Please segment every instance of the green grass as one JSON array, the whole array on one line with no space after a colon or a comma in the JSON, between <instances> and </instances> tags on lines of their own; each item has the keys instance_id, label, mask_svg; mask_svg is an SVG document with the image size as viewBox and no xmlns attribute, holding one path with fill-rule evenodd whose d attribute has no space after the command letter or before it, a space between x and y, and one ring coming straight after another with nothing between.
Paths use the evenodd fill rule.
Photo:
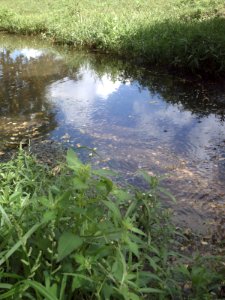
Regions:
<instances>
[{"instance_id":1,"label":"green grass","mask_svg":"<svg viewBox=\"0 0 225 300\"><path fill-rule=\"evenodd\" d=\"M122 299L126 300L153 299L219 299L221 292L221 285L224 278L223 257L181 256L177 250L181 246L175 238L178 234L172 224L167 210L161 208L158 195L165 191L159 186L157 178L142 174L150 188L144 192L130 186L123 190L117 186L107 176L114 176L112 172L104 170L92 170L90 165L84 165L70 149L67 154L67 161L51 169L37 162L35 158L20 149L18 156L8 162L0 164L0 268L0 299L37 299L61 300L84 299Z\"/></svg>"},{"instance_id":2,"label":"green grass","mask_svg":"<svg viewBox=\"0 0 225 300\"><path fill-rule=\"evenodd\" d=\"M94 1L88 0L81 1L63 0L47 0L39 1L29 0L13 1L1 0L0 19L0 27L13 33L35 34L39 33L55 42L71 44L77 47L85 47L111 53L150 65L154 64L190 71L194 73L209 73L213 75L224 72L225 60L225 38L224 34L225 28L225 8L223 0L170 0L166 1L158 0L121 0Z\"/></svg>"}]
</instances>

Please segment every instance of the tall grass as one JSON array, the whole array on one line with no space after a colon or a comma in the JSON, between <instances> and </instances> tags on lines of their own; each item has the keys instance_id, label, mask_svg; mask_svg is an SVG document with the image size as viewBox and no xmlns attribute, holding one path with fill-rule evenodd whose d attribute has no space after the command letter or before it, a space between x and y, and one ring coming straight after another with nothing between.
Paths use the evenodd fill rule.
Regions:
<instances>
[{"instance_id":1,"label":"tall grass","mask_svg":"<svg viewBox=\"0 0 225 300\"><path fill-rule=\"evenodd\" d=\"M165 191L158 185L158 179L142 173L150 188L144 192L131 187L122 190L107 177L115 174L105 170L92 170L90 166L82 163L73 151L68 151L66 164L61 164L51 169L37 162L34 158L20 149L18 156L9 162L0 164L0 267L0 299L47 299L51 300L90 299L124 299L128 300L145 299L213 299L220 295L220 288L223 279L222 258L201 258L195 259L180 256L176 251L178 244L174 239L176 232L170 221L168 212L161 208L157 193Z\"/></svg>"},{"instance_id":2,"label":"tall grass","mask_svg":"<svg viewBox=\"0 0 225 300\"><path fill-rule=\"evenodd\" d=\"M71 44L77 47L85 47L115 54L124 57L132 58L136 61L150 65L155 64L190 71L194 73L205 73L216 74L224 72L225 58L225 39L224 35L225 25L225 9L223 0L200 0L196 1L172 0L167 1L157 0L150 0L96 1L86 0L82 1L62 0L44 0L40 2L32 0L12 1L2 0L0 12L0 28L16 33L34 34L41 33L43 37L48 38L55 42Z\"/></svg>"}]
</instances>

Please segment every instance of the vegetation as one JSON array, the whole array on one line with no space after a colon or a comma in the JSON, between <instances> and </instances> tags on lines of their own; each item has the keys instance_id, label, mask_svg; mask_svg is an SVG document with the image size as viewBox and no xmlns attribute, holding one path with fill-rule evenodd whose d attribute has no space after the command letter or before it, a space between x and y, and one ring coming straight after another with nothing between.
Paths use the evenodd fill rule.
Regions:
<instances>
[{"instance_id":1,"label":"vegetation","mask_svg":"<svg viewBox=\"0 0 225 300\"><path fill-rule=\"evenodd\" d=\"M145 68L133 64L129 61L125 61L112 56L86 51L72 51L71 47L59 45L51 45L48 41L33 37L32 39L28 36L17 36L3 33L0 37L0 45L5 48L11 51L17 50L21 50L28 47L36 49L48 49L48 53L53 55L62 57L63 61L66 65L70 74L74 74L86 65L96 73L99 78L107 74L112 81L138 81L144 87L145 87L154 94L160 95L166 102L174 104L182 104L183 108L190 111L199 118L207 116L213 112L221 121L225 119L225 102L220 100L225 97L225 91L223 83L223 79L215 81L203 80L200 79L194 80L177 76L170 75L164 70L157 70ZM44 89L40 76L32 80L39 80L39 85ZM5 90L0 88L0 94ZM42 79L46 85L48 81ZM41 103L46 107L47 104ZM22 106L22 99L20 102Z\"/></svg>"},{"instance_id":2,"label":"vegetation","mask_svg":"<svg viewBox=\"0 0 225 300\"><path fill-rule=\"evenodd\" d=\"M171 222L169 212L160 205L159 195L163 193L172 198L159 184L158 179L143 172L142 175L150 188L143 192L132 186L122 189L112 181L113 173L105 170L92 170L90 165L83 164L72 150L68 151L66 162L51 168L39 163L34 157L20 149L18 156L8 162L0 164L0 299L48 299L52 300L93 299L221 299L224 295L224 257L219 256L183 255L179 251L185 239L184 235L176 231ZM194 72L217 74L224 71L225 57L225 39L224 0L175 0L161 1L145 0L97 1L85 0L78 2L70 0L27 0L15 1L1 0L0 17L0 28L13 33L38 34L57 43L64 43L106 52L133 59L138 62L179 68ZM173 101L172 86L170 82L164 83L169 101ZM152 85L157 91L157 84L153 82L145 82L145 86ZM75 66L79 64L73 56L68 58ZM133 78L139 78L140 74L133 69ZM107 67L103 61L99 73ZM96 63L93 57L92 65Z\"/></svg>"},{"instance_id":3,"label":"vegetation","mask_svg":"<svg viewBox=\"0 0 225 300\"><path fill-rule=\"evenodd\" d=\"M48 38L57 43L65 43L80 47L85 47L115 54L124 57L132 58L137 62L151 65L156 64L185 70L197 73L207 73L213 75L224 72L225 60L225 38L224 34L225 28L225 9L223 0L170 0L166 1L158 0L119 0L96 1L86 0L81 1L65 0L45 0L41 1L31 0L12 1L1 0L0 19L0 26L2 30L6 30L13 33L34 34L40 33L44 38Z\"/></svg>"},{"instance_id":4,"label":"vegetation","mask_svg":"<svg viewBox=\"0 0 225 300\"><path fill-rule=\"evenodd\" d=\"M104 170L92 170L90 166L83 164L72 150L68 151L66 163L62 163L51 169L37 162L34 157L20 150L18 156L9 162L0 164L0 213L1 217L0 238L0 299L47 299L51 300L92 299L219 299L221 291L221 284L225 274L222 268L222 257L190 258L180 256L176 250L179 244L174 240L176 233L170 221L168 212L161 208L158 198L158 192L165 192L158 184L158 179L142 173L150 188L144 193L132 187L123 190L117 187L107 176L114 176L111 172Z\"/></svg>"}]
</instances>

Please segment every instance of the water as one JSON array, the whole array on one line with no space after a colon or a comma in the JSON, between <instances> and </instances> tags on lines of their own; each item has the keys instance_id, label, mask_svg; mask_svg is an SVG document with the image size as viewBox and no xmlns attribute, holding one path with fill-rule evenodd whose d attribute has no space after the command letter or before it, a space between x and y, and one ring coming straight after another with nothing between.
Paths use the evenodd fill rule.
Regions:
<instances>
[{"instance_id":1,"label":"water","mask_svg":"<svg viewBox=\"0 0 225 300\"><path fill-rule=\"evenodd\" d=\"M212 223L224 211L225 197L225 82L218 83L195 81L150 71L132 66L127 63L98 54L76 52L64 47L56 47L26 38L18 38L1 34L0 42L0 153L4 153L9 148L16 147L21 140L49 139L60 142L69 147L75 148L83 145L96 148L101 157L92 159L94 165L109 166L119 172L121 180L138 181L135 175L137 170L144 169L150 174L167 176L163 183L177 197L177 205L170 205L175 209L176 221L201 231L208 223Z\"/></svg>"}]
</instances>

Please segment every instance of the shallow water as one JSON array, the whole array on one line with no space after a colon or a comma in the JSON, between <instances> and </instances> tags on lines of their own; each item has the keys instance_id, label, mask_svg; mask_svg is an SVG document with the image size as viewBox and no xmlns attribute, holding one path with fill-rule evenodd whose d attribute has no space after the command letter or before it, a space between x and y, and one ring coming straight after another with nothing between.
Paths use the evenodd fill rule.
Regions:
<instances>
[{"instance_id":1,"label":"shallow water","mask_svg":"<svg viewBox=\"0 0 225 300\"><path fill-rule=\"evenodd\" d=\"M1 34L0 39L0 150L2 154L11 147L16 147L20 141L25 142L29 139L49 139L60 142L69 147L86 146L96 148L101 158L93 158L93 164L110 167L118 171L122 180L139 182L134 173L139 169L143 169L152 174L166 174L167 178L163 182L177 198L177 204L172 206L175 210L176 219L179 224L184 224L200 231L224 212L225 190L225 81L218 84L175 77L167 74L161 74L132 66L122 61L113 59L99 54L90 54L82 52L75 52L64 47L52 47L48 44L25 38L18 38ZM86 151L85 157L91 159L92 153Z\"/></svg>"}]
</instances>

